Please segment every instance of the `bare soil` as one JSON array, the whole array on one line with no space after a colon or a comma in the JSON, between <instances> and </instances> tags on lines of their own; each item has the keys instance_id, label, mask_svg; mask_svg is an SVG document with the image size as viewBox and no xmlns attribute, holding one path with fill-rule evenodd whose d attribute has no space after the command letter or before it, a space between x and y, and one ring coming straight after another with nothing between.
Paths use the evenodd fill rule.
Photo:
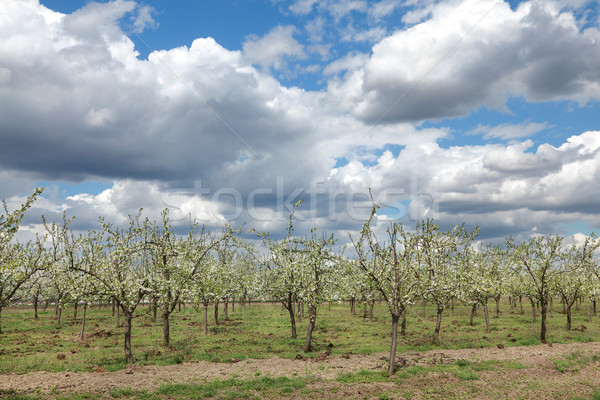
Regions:
<instances>
[{"instance_id":1,"label":"bare soil","mask_svg":"<svg viewBox=\"0 0 600 400\"><path fill-rule=\"evenodd\" d=\"M461 359L473 362L492 360L505 361L519 361L526 369L513 369L499 368L493 371L477 371L480 379L470 381L462 380L449 373L433 372L391 382L363 384L344 384L334 381L339 374L363 370L379 370L387 364L387 354L383 353L369 355L349 354L341 356L329 356L324 353L315 358L282 359L278 357L223 363L197 362L166 366L131 366L124 370L116 372L70 372L52 373L40 371L20 375L14 374L0 374L0 390L5 391L13 390L23 394L40 393L54 393L107 392L113 389L127 388L151 391L166 383L202 382L233 377L240 379L249 379L261 376L311 377L313 382L306 387L318 398L375 398L383 392L388 393L390 397L420 399L430 398L515 399L560 399L569 400L576 397L590 398L592 391L600 389L600 362L592 362L583 365L576 371L559 372L552 360L562 358L574 352L589 354L600 354L600 342L515 347L449 350L437 350L419 353L405 353L398 356L397 360L401 368L416 365L452 364ZM297 390L291 397L302 398L303 394Z\"/></svg>"}]
</instances>

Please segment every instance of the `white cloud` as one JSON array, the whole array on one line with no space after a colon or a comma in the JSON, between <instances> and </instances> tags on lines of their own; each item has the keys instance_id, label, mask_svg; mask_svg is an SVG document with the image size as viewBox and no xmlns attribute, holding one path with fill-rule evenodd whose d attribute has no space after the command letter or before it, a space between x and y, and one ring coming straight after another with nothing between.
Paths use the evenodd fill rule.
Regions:
<instances>
[{"instance_id":1,"label":"white cloud","mask_svg":"<svg viewBox=\"0 0 600 400\"><path fill-rule=\"evenodd\" d=\"M369 17L374 18L372 19L378 20L392 13L398 7L402 5L402 1L396 0L383 0L369 6L368 13Z\"/></svg>"},{"instance_id":2,"label":"white cloud","mask_svg":"<svg viewBox=\"0 0 600 400\"><path fill-rule=\"evenodd\" d=\"M318 17L306 23L305 27L306 33L307 31L309 41L316 43L324 41L323 40L326 32L325 27L325 21L323 17Z\"/></svg>"},{"instance_id":3,"label":"white cloud","mask_svg":"<svg viewBox=\"0 0 600 400\"><path fill-rule=\"evenodd\" d=\"M335 21L338 21L344 17L355 11L360 12L366 12L368 8L368 3L364 0L337 0L335 1L331 1L326 5L327 9L331 14L334 18Z\"/></svg>"},{"instance_id":4,"label":"white cloud","mask_svg":"<svg viewBox=\"0 0 600 400\"><path fill-rule=\"evenodd\" d=\"M498 139L509 140L523 138L531 136L551 127L548 123L544 123L528 122L530 123L512 124L503 124L495 126L484 125L480 125L474 129L466 133L471 135L482 134L484 139Z\"/></svg>"},{"instance_id":5,"label":"white cloud","mask_svg":"<svg viewBox=\"0 0 600 400\"><path fill-rule=\"evenodd\" d=\"M147 29L155 29L158 27L158 23L153 19L153 15L155 11L153 7L147 5L138 7L137 14L134 19L133 24L137 33L140 33Z\"/></svg>"},{"instance_id":6,"label":"white cloud","mask_svg":"<svg viewBox=\"0 0 600 400\"><path fill-rule=\"evenodd\" d=\"M340 72L356 70L362 68L369 56L363 53L352 53L332 62L325 67L324 72L327 75L336 74Z\"/></svg>"},{"instance_id":7,"label":"white cloud","mask_svg":"<svg viewBox=\"0 0 600 400\"><path fill-rule=\"evenodd\" d=\"M264 67L271 67L276 70L285 69L287 65L286 58L305 58L304 47L292 37L296 30L295 26L277 26L262 37L251 35L247 37L243 45L243 52L245 60L252 64Z\"/></svg>"},{"instance_id":8,"label":"white cloud","mask_svg":"<svg viewBox=\"0 0 600 400\"><path fill-rule=\"evenodd\" d=\"M296 0L294 3L289 6L290 11L291 11L296 14L301 15L305 15L311 12L313 8L313 6L319 1L317 0Z\"/></svg>"},{"instance_id":9,"label":"white cloud","mask_svg":"<svg viewBox=\"0 0 600 400\"><path fill-rule=\"evenodd\" d=\"M307 47L308 52L312 53L313 54L318 54L323 61L327 60L330 58L332 45L330 44L312 44Z\"/></svg>"},{"instance_id":10,"label":"white cloud","mask_svg":"<svg viewBox=\"0 0 600 400\"><path fill-rule=\"evenodd\" d=\"M484 167L492 171L515 173L526 173L545 174L560 168L562 164L559 151L551 146L547 144L540 145L535 154L525 152L534 144L530 139L520 143L509 145L508 147L491 151L484 157L483 162Z\"/></svg>"},{"instance_id":11,"label":"white cloud","mask_svg":"<svg viewBox=\"0 0 600 400\"><path fill-rule=\"evenodd\" d=\"M466 115L474 108L482 105L492 108L502 107L509 96L523 96L530 101L545 101L557 99L571 99L584 103L592 98L600 99L600 70L596 67L600 62L600 49L595 43L600 42L600 33L591 27L581 33L573 16L568 12L558 13L545 3L522 3L514 12L508 4L497 0L465 0L439 3L431 6L431 18L408 29L398 31L374 45L372 58L365 64L361 100L354 108L355 116L371 121L381 118L388 122L406 120L413 121Z\"/></svg>"},{"instance_id":12,"label":"white cloud","mask_svg":"<svg viewBox=\"0 0 600 400\"><path fill-rule=\"evenodd\" d=\"M382 39L387 35L387 31L384 27L378 26L371 28L363 30L357 29L351 25L349 25L342 31L341 39L344 41L360 43L363 42L374 43Z\"/></svg>"},{"instance_id":13,"label":"white cloud","mask_svg":"<svg viewBox=\"0 0 600 400\"><path fill-rule=\"evenodd\" d=\"M598 230L597 215L600 211L600 204L596 201L600 193L600 132L587 132L570 138L558 148L545 144L538 146L535 152L527 152L534 144L530 141L506 146L502 145L465 146L444 149L433 143L409 144L395 158L386 152L370 167L354 161L338 169L331 179L358 188L372 187L374 192L389 188L401 188L412 202L407 216L419 209L439 210L437 217L442 224L450 225L464 221L481 225L487 230L486 235L516 233L529 230L536 225L539 232L558 232L560 224L581 220L591 222Z\"/></svg>"},{"instance_id":14,"label":"white cloud","mask_svg":"<svg viewBox=\"0 0 600 400\"><path fill-rule=\"evenodd\" d=\"M135 1L115 0L110 2L104 3L91 2L83 8L76 11L72 14L65 16L63 23L65 31L76 36L90 40L98 40L103 33L109 33L112 35L120 35L120 30L115 22L127 13L131 12L135 9L136 5Z\"/></svg>"}]
</instances>

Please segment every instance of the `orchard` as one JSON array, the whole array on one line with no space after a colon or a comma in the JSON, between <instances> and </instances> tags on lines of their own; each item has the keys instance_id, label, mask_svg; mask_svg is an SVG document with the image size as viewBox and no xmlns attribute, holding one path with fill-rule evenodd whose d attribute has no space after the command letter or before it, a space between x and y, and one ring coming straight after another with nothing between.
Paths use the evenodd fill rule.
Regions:
<instances>
[{"instance_id":1,"label":"orchard","mask_svg":"<svg viewBox=\"0 0 600 400\"><path fill-rule=\"evenodd\" d=\"M474 245L479 229L469 230L463 225L444 231L432 220L420 221L413 232L398 222L390 222L385 236L377 236L372 226L378 207L374 204L371 213L359 233L348 238L353 246L345 250L336 248L337 238L315 227L306 237L295 234L293 208L284 238L274 240L268 232L248 231L262 240L263 249L257 249L241 237L243 230L225 226L217 233L194 224L185 235L175 234L166 209L158 222L143 218L141 212L130 216L127 224L118 226L100 219L97 229L77 235L70 227L74 219L64 215L60 223L44 221L45 233L24 244L14 240L24 216L41 192L38 188L17 211L5 206L0 221L0 313L31 316L31 320L3 322L0 332L27 335L29 330L47 332L39 326L51 324L54 332L64 324L78 323L78 340L85 344L86 338L109 331L121 335L110 348L122 344L122 361L127 364L157 362L184 344L172 341L197 326L201 336L189 336L189 340L211 343L235 324L237 331L251 332L269 326L277 332L276 346L264 345L277 354L306 357L323 352L367 352L372 349L389 349L388 376L396 374L398 353L409 348L466 347L480 343L444 337L449 325L460 325L487 336L508 327L524 336L530 335L532 323L537 325L535 337L522 337L519 342L546 343L549 339L549 318L564 318L563 326L551 328L565 333L574 329L573 316L592 322L600 294L600 265L597 254L600 241L594 234L580 244L569 244L563 236L535 236L521 243L510 237L501 245ZM263 357L266 351L236 346L232 339L231 349L220 351L228 359ZM155 326L160 327L160 345L150 357L145 340L135 338ZM328 348L318 341L340 322L340 312L358 322L342 328L328 339ZM374 331L372 343L356 346L350 333L346 342L339 336L353 329L355 334ZM190 350L178 360L191 361L197 354ZM4 364L9 343L1 339ZM67 307L74 313L70 319L61 314ZM134 343L142 343L142 356L138 355ZM356 305L364 307L362 318L356 310ZM478 321L478 310L482 311L484 323ZM93 326L88 327L91 309ZM2 372L10 372L6 364Z\"/></svg>"}]
</instances>

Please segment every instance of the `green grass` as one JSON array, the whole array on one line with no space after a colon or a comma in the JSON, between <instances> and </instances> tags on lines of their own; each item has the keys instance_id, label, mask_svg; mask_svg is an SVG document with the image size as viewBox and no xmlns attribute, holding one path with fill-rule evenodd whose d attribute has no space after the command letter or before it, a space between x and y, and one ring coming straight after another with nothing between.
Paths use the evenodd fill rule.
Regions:
<instances>
[{"instance_id":1,"label":"green grass","mask_svg":"<svg viewBox=\"0 0 600 400\"><path fill-rule=\"evenodd\" d=\"M512 361L499 361L493 360L474 363L466 360L462 359L450 364L418 365L402 368L396 371L393 377L388 377L387 371L381 370L362 370L352 373L344 373L337 376L337 382L346 383L366 383L395 381L421 375L425 375L432 372L450 373L462 380L479 380L478 371L494 371L500 369L521 369L525 368L521 363Z\"/></svg>"},{"instance_id":2,"label":"green grass","mask_svg":"<svg viewBox=\"0 0 600 400\"><path fill-rule=\"evenodd\" d=\"M274 356L292 358L302 353L307 320L298 323L298 339L290 339L289 315L278 305L254 303L242 313L238 305L228 321L221 320L219 326L214 326L210 309L210 334L206 337L202 332L202 314L188 306L186 312L174 312L171 325L171 348L162 347L162 321L152 323L148 315L135 319L132 338L133 353L138 365L166 365L199 360L214 362L237 362L252 358L264 358ZM120 370L126 366L123 354L123 327L117 328L109 307L89 309L85 340L79 341L80 320L73 322L72 309L63 310L63 323L57 325L51 308L39 313L40 319L34 320L32 308L19 308L9 307L1 313L3 333L0 337L0 373L23 373L39 370L55 372L67 371ZM431 340L436 317L433 306L428 306L425 319L420 316L420 304L407 311L407 335L398 339L398 353L439 349L491 347L501 344L511 346L540 344L538 339L539 323L531 323L530 308L526 307L526 315L520 315L518 308L510 307L504 299L500 318L492 318L492 333L485 333L485 324L480 310L473 326L468 325L470 308L459 304L444 312L440 343ZM391 320L384 304L376 304L374 322L363 319L358 309L356 315L350 314L349 304L333 304L330 311L326 305L320 310L314 335L314 357L328 350L333 356L349 353L389 352ZM600 323L587 323L587 304L573 313L573 324L578 330L566 331L564 327L566 317L559 312L561 306L555 303L554 318L548 318L548 341L561 343L590 341L600 336Z\"/></svg>"},{"instance_id":3,"label":"green grass","mask_svg":"<svg viewBox=\"0 0 600 400\"><path fill-rule=\"evenodd\" d=\"M450 364L446 365L418 366L407 367L395 373L400 378L409 378L413 376L424 375L433 372L450 373L462 380L478 380L479 378L478 374L469 366L462 366L455 364Z\"/></svg>"},{"instance_id":4,"label":"green grass","mask_svg":"<svg viewBox=\"0 0 600 400\"><path fill-rule=\"evenodd\" d=\"M596 389L589 398L577 397L571 399L573 400L600 400L600 389Z\"/></svg>"},{"instance_id":5,"label":"green grass","mask_svg":"<svg viewBox=\"0 0 600 400\"><path fill-rule=\"evenodd\" d=\"M362 383L381 382L385 382L391 379L388 376L387 371L379 370L367 370L361 369L360 371L353 373L346 373L338 375L339 376L335 379L339 382L344 383Z\"/></svg>"},{"instance_id":6,"label":"green grass","mask_svg":"<svg viewBox=\"0 0 600 400\"><path fill-rule=\"evenodd\" d=\"M144 390L136 390L129 388L125 388L123 389L116 389L112 390L109 394L111 398L116 398L114 399L122 398L127 399L125 398L148 399L157 398L155 394L150 394Z\"/></svg>"},{"instance_id":7,"label":"green grass","mask_svg":"<svg viewBox=\"0 0 600 400\"><path fill-rule=\"evenodd\" d=\"M228 379L226 380L215 380L207 383L191 384L170 384L161 386L156 392L157 395L166 396L171 399L184 398L209 398L214 397L222 399L254 398L257 392L261 392L261 396L277 394L289 394L305 387L306 382L300 378L272 377L265 376L257 379L249 380Z\"/></svg>"},{"instance_id":8,"label":"green grass","mask_svg":"<svg viewBox=\"0 0 600 400\"><path fill-rule=\"evenodd\" d=\"M249 399L292 395L306 386L306 380L301 378L273 377L264 376L256 379L246 380L233 379L221 380L214 380L209 382L180 384L164 384L158 389L152 392L127 388L123 389L114 389L108 393L108 398L115 399L140 400L183 399L199 399L206 398L231 399ZM0 399L21 400L48 399L64 400L105 399L106 397L101 394L77 393L58 395L47 395L29 396L21 395L13 391L0 391Z\"/></svg>"},{"instance_id":9,"label":"green grass","mask_svg":"<svg viewBox=\"0 0 600 400\"><path fill-rule=\"evenodd\" d=\"M556 358L551 359L555 366L558 371L562 373L571 372L577 371L587 364L594 362L600 361L600 354L587 354L583 352L579 351L573 351L567 356Z\"/></svg>"}]
</instances>

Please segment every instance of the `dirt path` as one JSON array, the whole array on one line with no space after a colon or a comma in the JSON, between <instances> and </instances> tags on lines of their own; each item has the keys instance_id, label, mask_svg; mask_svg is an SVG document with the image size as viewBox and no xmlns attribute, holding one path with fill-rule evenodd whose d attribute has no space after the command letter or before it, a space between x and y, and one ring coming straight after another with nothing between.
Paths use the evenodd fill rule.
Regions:
<instances>
[{"instance_id":1,"label":"dirt path","mask_svg":"<svg viewBox=\"0 0 600 400\"><path fill-rule=\"evenodd\" d=\"M37 392L105 392L113 388L124 388L154 390L164 383L181 383L204 381L234 377L241 379L267 375L275 376L310 376L318 381L312 385L314 390L322 390L324 395L331 392L333 386L337 387L335 397L363 398L382 390L386 390L416 399L429 397L434 398L445 398L453 396L469 398L505 398L570 399L576 396L589 397L593 390L600 388L600 362L588 362L575 372L560 373L552 360L566 356L575 351L587 354L600 354L600 342L592 343L558 344L523 347L447 350L437 350L420 353L405 353L397 356L401 366L444 364L451 364L460 359L474 362L490 360L507 360L518 361L527 367L521 370L503 369L478 372L480 380L468 381L460 380L451 374L433 372L403 380L401 387L393 382L365 385L343 385L334 381L340 373L354 372L363 369L381 369L386 363L386 354L333 356L328 358L325 354L314 360L273 358L257 360L247 360L235 363L217 363L201 362L167 366L155 366L135 367L116 372L56 373L36 372L20 375L10 374L0 375L0 390L15 390L23 394Z\"/></svg>"}]
</instances>

